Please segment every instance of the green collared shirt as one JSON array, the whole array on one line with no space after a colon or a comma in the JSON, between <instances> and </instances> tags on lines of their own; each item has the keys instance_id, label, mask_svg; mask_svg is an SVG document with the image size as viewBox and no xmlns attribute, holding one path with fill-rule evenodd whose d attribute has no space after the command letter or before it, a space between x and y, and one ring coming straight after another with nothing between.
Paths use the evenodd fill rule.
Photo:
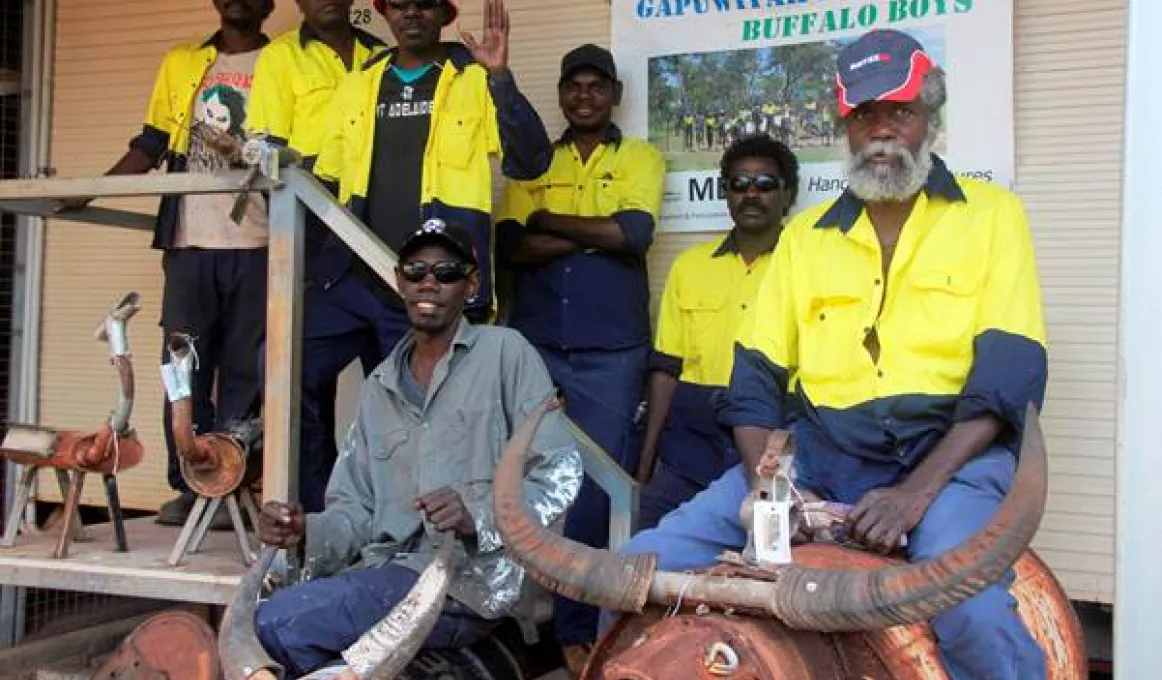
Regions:
<instances>
[{"instance_id":1,"label":"green collared shirt","mask_svg":"<svg viewBox=\"0 0 1162 680\"><path fill-rule=\"evenodd\" d=\"M476 539L463 546L465 555L448 594L485 618L529 615L533 589L523 570L505 554L493 514L493 474L509 438L531 410L555 392L547 371L537 352L519 333L507 328L474 325L462 320L447 354L438 363L421 407L406 398L402 384L414 338L410 333L363 383L356 417L344 441L328 487L325 511L307 516L307 569L313 578L334 573L350 565L370 568L392 561L420 572L434 557L433 530L413 504L416 498L447 485L459 493L476 524ZM565 428L558 411L548 413L537 432L526 468L525 490L530 511L546 526L555 524L579 493L582 471L577 444Z\"/></svg>"}]
</instances>

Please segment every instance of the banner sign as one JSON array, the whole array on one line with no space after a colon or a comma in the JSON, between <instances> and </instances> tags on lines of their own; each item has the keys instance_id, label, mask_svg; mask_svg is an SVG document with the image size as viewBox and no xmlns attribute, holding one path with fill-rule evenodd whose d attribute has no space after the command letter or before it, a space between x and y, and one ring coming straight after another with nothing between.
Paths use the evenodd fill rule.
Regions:
<instances>
[{"instance_id":1,"label":"banner sign","mask_svg":"<svg viewBox=\"0 0 1162 680\"><path fill-rule=\"evenodd\" d=\"M612 4L612 47L626 91L617 117L626 134L647 138L666 155L668 168L661 229L681 231L727 230L731 225L719 176L719 160L729 142L747 134L767 134L791 146L801 163L799 209L835 197L844 189L847 144L835 105L835 63L837 51L871 29L892 28L912 34L947 72L948 101L943 112L941 133L934 148L954 172L1011 186L1014 177L1012 0L615 0Z\"/></svg>"}]
</instances>

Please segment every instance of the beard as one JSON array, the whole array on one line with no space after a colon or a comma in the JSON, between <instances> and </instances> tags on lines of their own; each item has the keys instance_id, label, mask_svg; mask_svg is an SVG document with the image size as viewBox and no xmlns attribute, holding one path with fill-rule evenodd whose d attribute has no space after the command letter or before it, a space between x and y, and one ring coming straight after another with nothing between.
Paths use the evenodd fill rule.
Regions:
<instances>
[{"instance_id":1,"label":"beard","mask_svg":"<svg viewBox=\"0 0 1162 680\"><path fill-rule=\"evenodd\" d=\"M930 135L914 153L900 142L873 141L858 152L853 152L848 146L846 163L849 188L855 196L865 201L903 201L915 196L925 185L933 164L931 153L933 139ZM893 161L885 165L873 161L873 156L886 155Z\"/></svg>"}]
</instances>

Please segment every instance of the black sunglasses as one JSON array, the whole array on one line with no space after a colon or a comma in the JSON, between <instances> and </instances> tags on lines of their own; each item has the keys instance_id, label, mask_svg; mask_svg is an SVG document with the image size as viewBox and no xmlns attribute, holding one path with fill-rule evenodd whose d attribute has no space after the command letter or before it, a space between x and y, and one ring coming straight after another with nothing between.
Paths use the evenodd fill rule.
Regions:
<instances>
[{"instance_id":1,"label":"black sunglasses","mask_svg":"<svg viewBox=\"0 0 1162 680\"><path fill-rule=\"evenodd\" d=\"M396 11L402 12L406 11L409 6L414 6L421 11L434 9L442 3L442 0L388 0L386 5Z\"/></svg>"},{"instance_id":2,"label":"black sunglasses","mask_svg":"<svg viewBox=\"0 0 1162 680\"><path fill-rule=\"evenodd\" d=\"M448 284L464 280L470 276L474 269L473 265L457 261L440 261L432 263L417 260L400 264L400 271L403 278L412 283L418 283L424 280L430 270L437 283Z\"/></svg>"},{"instance_id":3,"label":"black sunglasses","mask_svg":"<svg viewBox=\"0 0 1162 680\"><path fill-rule=\"evenodd\" d=\"M781 178L771 174L763 173L756 176L741 174L730 177L727 183L728 190L734 193L746 193L753 185L761 194L783 189Z\"/></svg>"}]
</instances>

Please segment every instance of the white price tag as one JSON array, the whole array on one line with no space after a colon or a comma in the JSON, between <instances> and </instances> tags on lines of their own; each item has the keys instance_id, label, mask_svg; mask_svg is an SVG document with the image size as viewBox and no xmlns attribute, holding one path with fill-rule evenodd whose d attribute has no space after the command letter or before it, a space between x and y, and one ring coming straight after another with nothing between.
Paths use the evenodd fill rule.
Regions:
<instances>
[{"instance_id":1,"label":"white price tag","mask_svg":"<svg viewBox=\"0 0 1162 680\"><path fill-rule=\"evenodd\" d=\"M754 503L754 530L755 558L761 568L792 563L790 527L790 516L791 504L786 500L761 500Z\"/></svg>"}]
</instances>

